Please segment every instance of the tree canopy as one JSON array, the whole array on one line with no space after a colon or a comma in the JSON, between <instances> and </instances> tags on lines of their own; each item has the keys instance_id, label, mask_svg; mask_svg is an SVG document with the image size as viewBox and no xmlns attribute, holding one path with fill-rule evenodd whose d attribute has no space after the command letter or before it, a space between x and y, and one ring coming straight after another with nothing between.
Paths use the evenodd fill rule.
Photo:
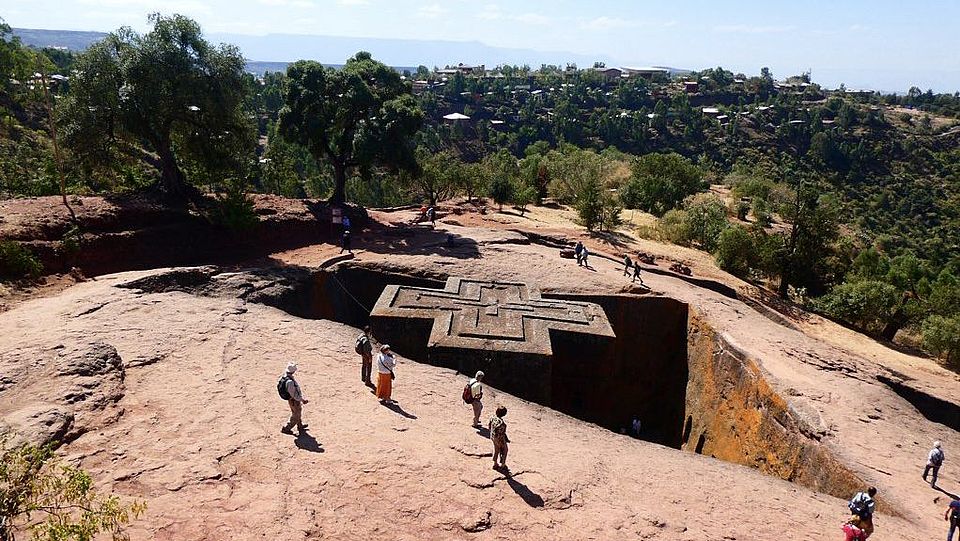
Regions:
<instances>
[{"instance_id":1,"label":"tree canopy","mask_svg":"<svg viewBox=\"0 0 960 541\"><path fill-rule=\"evenodd\" d=\"M370 53L360 52L349 59L341 70L328 69L315 61L298 61L288 68L288 83L285 104L279 115L279 129L284 136L305 146L318 162L327 162L334 170L334 189L331 202L344 202L346 181L350 172L359 169L362 175L368 175L370 168L376 166L412 170L416 169L413 136L420 128L424 115L398 72L371 57Z\"/></svg>"},{"instance_id":2,"label":"tree canopy","mask_svg":"<svg viewBox=\"0 0 960 541\"><path fill-rule=\"evenodd\" d=\"M79 56L63 116L65 141L79 156L91 158L94 163L103 163L112 151L133 152L144 142L151 155L144 157L159 170L161 192L172 199L188 195L188 180L184 173L184 162L219 171L240 168L238 147L252 152L252 130L242 108L245 96L244 60L237 47L230 45L213 46L203 38L199 24L186 17L154 14L148 17L154 28L143 36L126 27L112 33Z\"/></svg>"}]
</instances>

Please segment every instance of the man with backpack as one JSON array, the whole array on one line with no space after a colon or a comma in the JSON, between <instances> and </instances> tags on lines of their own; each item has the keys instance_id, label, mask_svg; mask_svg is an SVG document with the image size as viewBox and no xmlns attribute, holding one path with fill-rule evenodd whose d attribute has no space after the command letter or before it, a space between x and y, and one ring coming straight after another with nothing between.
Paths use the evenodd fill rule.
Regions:
<instances>
[{"instance_id":1,"label":"man with backpack","mask_svg":"<svg viewBox=\"0 0 960 541\"><path fill-rule=\"evenodd\" d=\"M475 428L481 428L480 418L483 408L482 400L483 392L482 380L485 374L481 371L477 371L475 378L470 379L464 388L462 397L465 403L472 404L474 416L472 426Z\"/></svg>"},{"instance_id":2,"label":"man with backpack","mask_svg":"<svg viewBox=\"0 0 960 541\"><path fill-rule=\"evenodd\" d=\"M296 425L301 435L306 431L307 425L302 422L302 406L310 401L304 398L298 383L294 378L294 374L298 369L297 364L291 362L287 365L285 373L280 377L277 387L281 398L287 400L291 411L291 415L289 421L281 430L283 434L293 435L292 428Z\"/></svg>"},{"instance_id":3,"label":"man with backpack","mask_svg":"<svg viewBox=\"0 0 960 541\"><path fill-rule=\"evenodd\" d=\"M629 255L625 255L624 258L624 267L623 276L628 276L630 275L629 271L633 265L632 261Z\"/></svg>"},{"instance_id":4,"label":"man with backpack","mask_svg":"<svg viewBox=\"0 0 960 541\"><path fill-rule=\"evenodd\" d=\"M947 541L952 541L954 533L960 528L960 500L955 498L950 502L944 515L944 519L949 521L949 527Z\"/></svg>"},{"instance_id":5,"label":"man with backpack","mask_svg":"<svg viewBox=\"0 0 960 541\"><path fill-rule=\"evenodd\" d=\"M370 337L371 330L369 326L365 326L362 333L356 339L355 349L356 353L360 355L362 360L361 375L361 380L367 387L375 387L371 380L372 364L372 343Z\"/></svg>"},{"instance_id":6,"label":"man with backpack","mask_svg":"<svg viewBox=\"0 0 960 541\"><path fill-rule=\"evenodd\" d=\"M877 492L876 487L869 487L866 492L859 492L848 502L848 507L853 516L846 522L857 527L863 532L863 539L867 538L873 533L874 529L872 518L875 508L875 502L873 498Z\"/></svg>"},{"instance_id":7,"label":"man with backpack","mask_svg":"<svg viewBox=\"0 0 960 541\"><path fill-rule=\"evenodd\" d=\"M922 477L925 482L932 469L932 478L930 482L930 486L935 488L937 482L939 469L941 467L945 457L940 440L939 441L934 442L934 448L928 453L928 460Z\"/></svg>"}]
</instances>

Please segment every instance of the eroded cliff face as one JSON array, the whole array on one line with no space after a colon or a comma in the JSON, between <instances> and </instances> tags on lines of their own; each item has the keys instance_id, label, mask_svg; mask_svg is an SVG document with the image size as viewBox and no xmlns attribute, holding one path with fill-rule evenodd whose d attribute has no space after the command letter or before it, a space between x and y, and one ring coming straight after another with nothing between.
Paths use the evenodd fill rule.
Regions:
<instances>
[{"instance_id":1,"label":"eroded cliff face","mask_svg":"<svg viewBox=\"0 0 960 541\"><path fill-rule=\"evenodd\" d=\"M713 329L695 310L690 309L688 324L688 352L689 374L686 396L686 416L681 449L756 468L763 472L844 499L864 486L864 482L836 459L821 440L826 431L815 412L800 414L771 386L757 362L741 351Z\"/></svg>"}]
</instances>

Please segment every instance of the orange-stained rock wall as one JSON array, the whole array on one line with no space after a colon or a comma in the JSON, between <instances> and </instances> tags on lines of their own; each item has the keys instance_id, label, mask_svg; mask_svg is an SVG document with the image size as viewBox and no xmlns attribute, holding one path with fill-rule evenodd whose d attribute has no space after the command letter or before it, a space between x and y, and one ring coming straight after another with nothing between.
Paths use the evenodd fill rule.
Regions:
<instances>
[{"instance_id":1,"label":"orange-stained rock wall","mask_svg":"<svg viewBox=\"0 0 960 541\"><path fill-rule=\"evenodd\" d=\"M758 363L734 347L706 324L692 308L689 314L688 341L689 376L686 395L686 419L683 434L683 449L756 468L763 472L842 498L848 498L864 486L864 482L842 465L818 439L817 431L793 413L785 400L769 385Z\"/></svg>"}]
</instances>

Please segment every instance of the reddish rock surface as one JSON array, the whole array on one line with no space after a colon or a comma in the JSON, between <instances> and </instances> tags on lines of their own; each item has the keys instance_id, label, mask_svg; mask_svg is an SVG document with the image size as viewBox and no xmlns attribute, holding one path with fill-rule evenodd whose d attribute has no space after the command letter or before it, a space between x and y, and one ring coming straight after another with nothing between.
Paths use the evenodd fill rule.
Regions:
<instances>
[{"instance_id":1,"label":"reddish rock surface","mask_svg":"<svg viewBox=\"0 0 960 541\"><path fill-rule=\"evenodd\" d=\"M101 485L121 495L146 499L149 511L130 529L133 539L637 539L698 540L790 538L840 540L846 502L836 496L866 482L880 488L881 510L872 539L925 540L943 535L946 494L924 485L919 476L931 441L941 439L948 452L940 483L946 492L960 492L950 449L960 449L956 420L950 417L960 379L929 361L894 352L826 321L773 313L747 294L754 290L677 249L626 239L620 247L590 238L591 268L579 268L550 243L579 236L577 230L558 222L469 213L442 217L436 229L379 226L356 236L356 257L340 266L441 280L453 276L534 284L546 294L662 296L689 306L687 410L695 416L682 451L623 436L487 387L484 418L499 404L508 406L511 477L490 469L490 442L470 428L471 410L459 400L465 378L449 370L400 359L393 409L380 405L359 379L359 361L352 348L357 329L334 321L300 318L266 304L292 309L301 294L290 288L299 272L319 267L340 251L331 245L309 246L275 254L257 265L284 264L280 272L208 268L164 278L164 269L98 277L43 298L20 302L0 316L0 414L5 425L26 438L66 438L61 453L90 471ZM291 359L300 363L310 436L295 438L278 433L288 411L274 390L277 376ZM667 272L643 274L649 292L623 277L618 253L629 248L688 263L704 286ZM407 222L413 213L373 213L379 223ZM142 278L137 287L116 287Z\"/></svg>"}]
</instances>

